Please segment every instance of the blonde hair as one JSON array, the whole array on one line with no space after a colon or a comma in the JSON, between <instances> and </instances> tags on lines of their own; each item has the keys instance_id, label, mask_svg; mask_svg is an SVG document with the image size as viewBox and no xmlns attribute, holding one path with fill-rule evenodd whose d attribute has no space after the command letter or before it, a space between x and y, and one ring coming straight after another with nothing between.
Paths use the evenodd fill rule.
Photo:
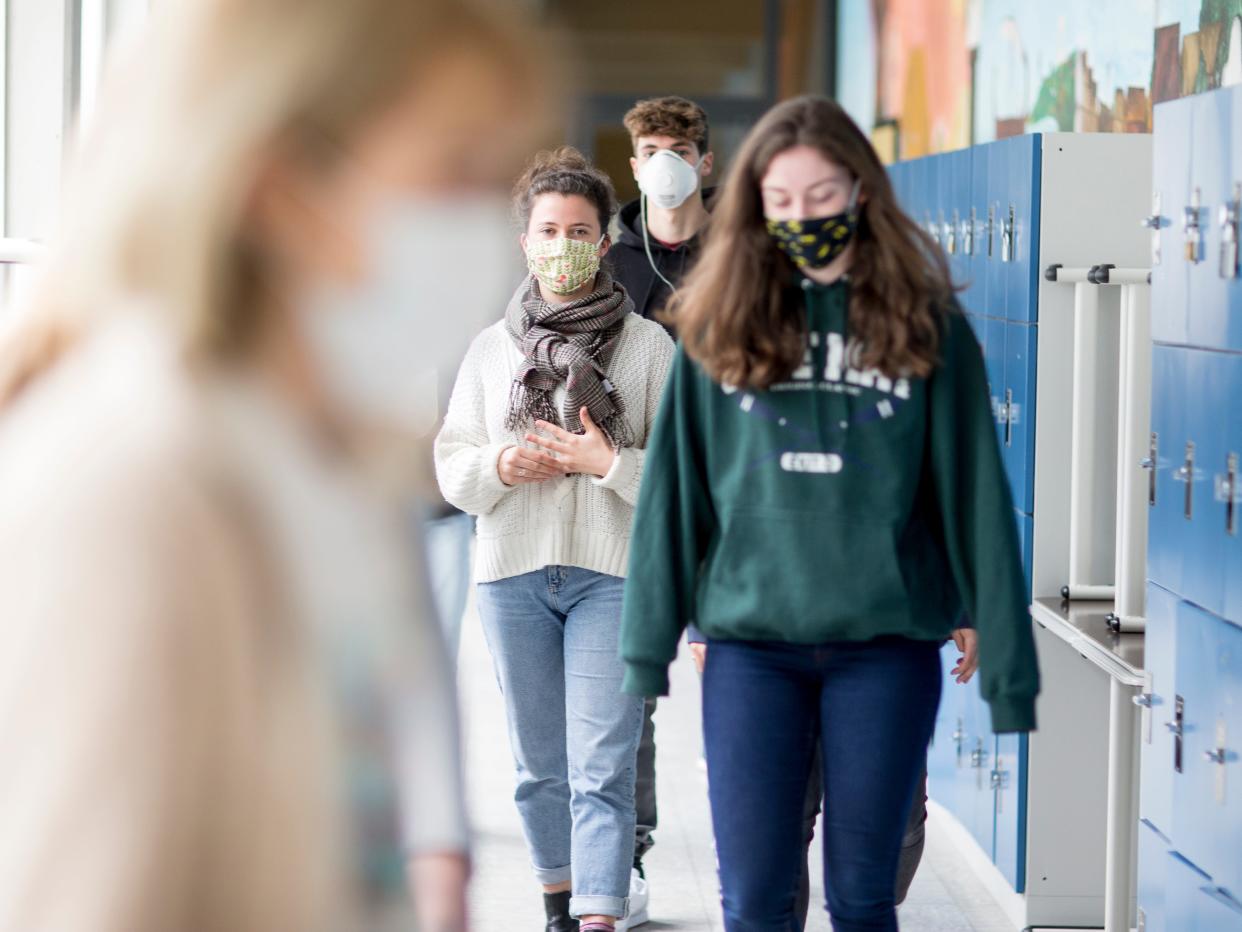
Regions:
<instances>
[{"instance_id":1,"label":"blonde hair","mask_svg":"<svg viewBox=\"0 0 1242 932\"><path fill-rule=\"evenodd\" d=\"M126 303L150 302L190 349L226 353L245 348L261 321L256 292L264 271L261 250L246 241L243 225L247 197L266 152L284 143L310 157L330 159L356 126L398 99L422 70L461 50L478 50L512 82L537 80L526 37L500 9L461 0L182 0L157 6L146 40L131 62L121 97L103 100L95 122L97 131L83 149L65 198L66 213L48 266L30 307L0 347L0 407L4 406L106 315Z\"/></svg>"}]
</instances>

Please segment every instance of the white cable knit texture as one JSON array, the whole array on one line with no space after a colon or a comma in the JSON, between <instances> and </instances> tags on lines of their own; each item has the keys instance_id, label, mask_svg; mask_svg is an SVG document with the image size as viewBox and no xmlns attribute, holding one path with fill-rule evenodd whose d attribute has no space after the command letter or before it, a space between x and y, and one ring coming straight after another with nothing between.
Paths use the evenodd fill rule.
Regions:
<instances>
[{"instance_id":1,"label":"white cable knit texture","mask_svg":"<svg viewBox=\"0 0 1242 932\"><path fill-rule=\"evenodd\" d=\"M434 446L437 478L446 501L478 518L478 544L475 568L476 582L488 582L532 572L551 565L575 566L619 577L626 575L632 518L642 476L646 440L657 411L674 353L674 344L661 326L631 313L627 319L607 376L623 397L635 445L621 449L609 474L601 479L579 476L509 487L502 482L497 471L498 458L506 448L529 443L504 427L512 381L523 358L500 321L475 338L460 369L444 424Z\"/></svg>"}]
</instances>

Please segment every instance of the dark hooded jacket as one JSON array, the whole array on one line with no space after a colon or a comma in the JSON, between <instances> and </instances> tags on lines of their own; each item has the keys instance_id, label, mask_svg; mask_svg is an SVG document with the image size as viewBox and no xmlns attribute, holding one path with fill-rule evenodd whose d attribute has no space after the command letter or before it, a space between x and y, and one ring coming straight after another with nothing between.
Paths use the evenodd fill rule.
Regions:
<instances>
[{"instance_id":1,"label":"dark hooded jacket","mask_svg":"<svg viewBox=\"0 0 1242 932\"><path fill-rule=\"evenodd\" d=\"M636 199L623 207L619 215L620 235L607 256L612 262L614 278L624 287L634 303L635 312L648 319L657 319L656 315L666 306L671 296L671 290L657 275L648 259L644 246L640 200ZM701 233L671 249L653 238L649 238L652 259L661 274L675 285L679 285L698 256L702 238ZM703 193L705 204L710 211L716 188L707 188ZM663 324L675 339L674 328Z\"/></svg>"}]
</instances>

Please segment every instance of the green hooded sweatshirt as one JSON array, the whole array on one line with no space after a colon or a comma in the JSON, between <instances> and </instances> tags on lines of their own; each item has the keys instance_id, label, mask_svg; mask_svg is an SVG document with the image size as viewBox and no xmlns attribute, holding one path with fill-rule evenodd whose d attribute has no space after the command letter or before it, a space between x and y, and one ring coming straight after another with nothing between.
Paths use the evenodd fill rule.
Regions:
<instances>
[{"instance_id":1,"label":"green hooded sweatshirt","mask_svg":"<svg viewBox=\"0 0 1242 932\"><path fill-rule=\"evenodd\" d=\"M943 315L940 365L929 379L893 379L851 366L854 353L848 341L848 281L822 286L803 280L809 335L806 362L789 380L762 392L717 385L680 349L649 441L632 539L621 636L626 692L650 696L668 693L668 670L686 622L694 622L708 638L815 644L834 641L866 641L886 634L941 642L967 613L979 632L981 690L997 733L1033 730L1039 677L1012 501L995 436L981 351L964 316L955 307Z\"/></svg>"}]
</instances>

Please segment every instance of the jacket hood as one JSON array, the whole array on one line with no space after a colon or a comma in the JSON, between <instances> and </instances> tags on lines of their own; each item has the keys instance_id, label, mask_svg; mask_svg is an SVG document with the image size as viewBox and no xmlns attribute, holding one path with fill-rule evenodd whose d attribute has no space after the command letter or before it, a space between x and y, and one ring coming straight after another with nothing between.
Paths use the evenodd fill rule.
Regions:
<instances>
[{"instance_id":1,"label":"jacket hood","mask_svg":"<svg viewBox=\"0 0 1242 932\"><path fill-rule=\"evenodd\" d=\"M619 215L620 235L617 243L643 250L643 233L641 223L641 197L629 202L621 208ZM702 189L702 194L705 206L710 212L712 208L719 188L715 186ZM650 245L653 253L659 251L674 252L656 239L650 238Z\"/></svg>"}]
</instances>

